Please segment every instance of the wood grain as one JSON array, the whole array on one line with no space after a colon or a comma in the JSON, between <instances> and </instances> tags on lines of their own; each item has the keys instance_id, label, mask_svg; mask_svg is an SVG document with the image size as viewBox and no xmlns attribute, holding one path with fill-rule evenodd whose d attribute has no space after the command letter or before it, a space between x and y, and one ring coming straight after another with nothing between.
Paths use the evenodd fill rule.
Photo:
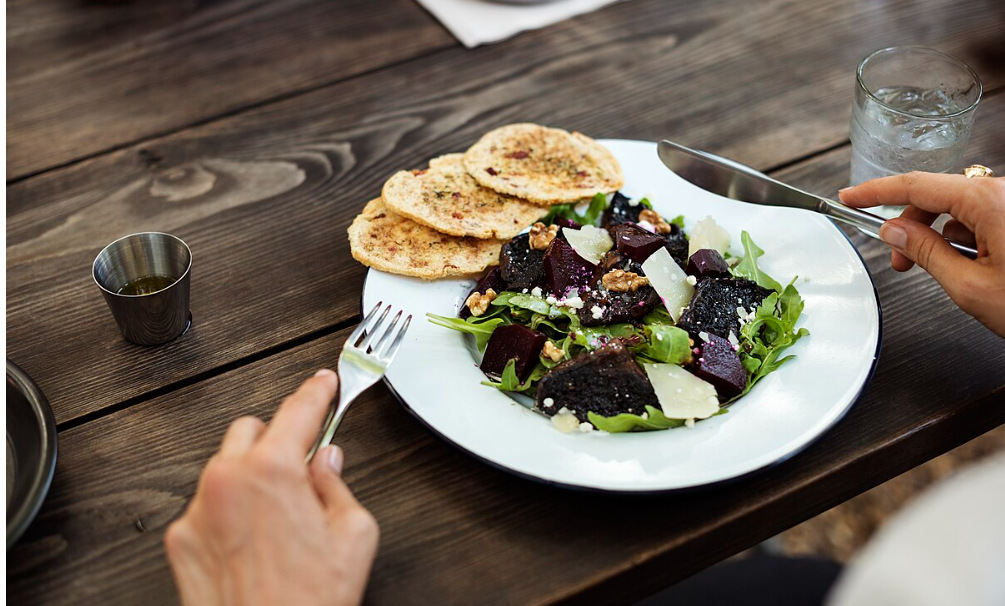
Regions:
<instances>
[{"instance_id":1,"label":"wood grain","mask_svg":"<svg viewBox=\"0 0 1005 606\"><path fill-rule=\"evenodd\" d=\"M76 419L247 359L355 319L364 269L349 258L344 232L352 217L396 169L422 165L429 157L465 148L490 127L517 120L534 120L606 137L654 139L665 135L766 169L834 145L846 138L853 66L862 54L882 44L908 40L938 45L982 66L981 50L1002 34L1001 23L985 17L1001 10L1000 2L962 6L957 0L924 3L892 2L879 9L870 3L811 3L776 0L755 6L745 1L667 4L644 0L618 5L499 45L472 51L450 50L28 179L7 188L8 355L34 377L49 396L60 422ZM194 327L183 339L161 348L138 348L122 341L88 274L91 260L104 244L126 233L152 229L174 233L189 242L195 257L192 282ZM989 82L1001 81L1003 73L988 65L982 73ZM793 31L814 31L815 36L792 36Z\"/></svg>"},{"instance_id":2,"label":"wood grain","mask_svg":"<svg viewBox=\"0 0 1005 606\"><path fill-rule=\"evenodd\" d=\"M874 379L847 417L804 453L769 470L731 484L686 494L640 497L593 494L554 488L512 476L465 456L433 436L397 404L383 385L369 392L348 413L337 440L347 452L346 480L382 525L382 540L366 601L376 604L470 603L523 604L556 602L623 603L669 584L795 524L1005 422L1005 342L960 312L920 275L893 275L878 244L865 242L865 257L878 282L886 310L884 348ZM100 598L105 603L168 603L175 595L161 546L163 530L192 495L200 468L211 455L228 422L243 413L268 417L279 399L314 370L320 359L334 359L347 332L343 331L61 433L61 452L53 488L40 516L8 558L8 596L16 603L78 603ZM924 339L919 339L917 306L924 308Z\"/></svg>"},{"instance_id":3,"label":"wood grain","mask_svg":"<svg viewBox=\"0 0 1005 606\"><path fill-rule=\"evenodd\" d=\"M7 180L267 101L457 44L451 36L412 0L394 0L389 2L296 0L283 2L244 0L205 3L176 0L152 2L67 2L60 0L16 0L8 3Z\"/></svg>"}]
</instances>

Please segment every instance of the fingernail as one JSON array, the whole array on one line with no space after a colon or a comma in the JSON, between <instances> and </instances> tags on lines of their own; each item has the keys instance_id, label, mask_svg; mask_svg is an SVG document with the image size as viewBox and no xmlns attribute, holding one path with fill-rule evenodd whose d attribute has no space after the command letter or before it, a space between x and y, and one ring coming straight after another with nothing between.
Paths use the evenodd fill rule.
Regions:
<instances>
[{"instance_id":1,"label":"fingernail","mask_svg":"<svg viewBox=\"0 0 1005 606\"><path fill-rule=\"evenodd\" d=\"M850 186L848 187L842 188L838 190L838 193L839 195L852 189L854 188Z\"/></svg>"},{"instance_id":2,"label":"fingernail","mask_svg":"<svg viewBox=\"0 0 1005 606\"><path fill-rule=\"evenodd\" d=\"M328 449L327 457L329 466L337 473L341 475L344 461L344 455L341 448L337 446L333 446Z\"/></svg>"},{"instance_id":3,"label":"fingernail","mask_svg":"<svg viewBox=\"0 0 1005 606\"><path fill-rule=\"evenodd\" d=\"M331 376L337 374L332 370L326 368L322 368L315 373L314 377Z\"/></svg>"},{"instance_id":4,"label":"fingernail","mask_svg":"<svg viewBox=\"0 0 1005 606\"><path fill-rule=\"evenodd\" d=\"M890 246L899 250L905 250L907 243L907 234L905 230L897 225L886 221L880 228L880 238Z\"/></svg>"}]
</instances>

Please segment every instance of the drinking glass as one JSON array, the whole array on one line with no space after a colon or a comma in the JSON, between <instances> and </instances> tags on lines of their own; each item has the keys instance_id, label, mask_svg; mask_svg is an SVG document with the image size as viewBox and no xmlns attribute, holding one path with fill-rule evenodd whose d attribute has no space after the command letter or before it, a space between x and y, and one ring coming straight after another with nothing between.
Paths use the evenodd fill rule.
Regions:
<instances>
[{"instance_id":1,"label":"drinking glass","mask_svg":"<svg viewBox=\"0 0 1005 606\"><path fill-rule=\"evenodd\" d=\"M955 172L960 170L974 115L982 94L982 85L976 73L963 62L933 49L916 46L896 46L875 51L862 60L857 70L857 78L850 130L852 149L850 184L855 185L870 179L918 170L930 172ZM878 207L881 212L900 214L889 207Z\"/></svg>"}]
</instances>

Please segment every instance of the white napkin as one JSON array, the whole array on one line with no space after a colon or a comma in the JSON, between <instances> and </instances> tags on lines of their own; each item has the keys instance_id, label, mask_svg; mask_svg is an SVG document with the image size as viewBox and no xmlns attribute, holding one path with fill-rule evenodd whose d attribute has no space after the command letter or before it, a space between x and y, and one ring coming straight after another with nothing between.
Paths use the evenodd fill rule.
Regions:
<instances>
[{"instance_id":1,"label":"white napkin","mask_svg":"<svg viewBox=\"0 0 1005 606\"><path fill-rule=\"evenodd\" d=\"M501 41L520 32L540 28L597 9L617 0L555 0L539 3L506 4L484 0L416 0L431 13L467 47L472 48L482 44Z\"/></svg>"}]
</instances>

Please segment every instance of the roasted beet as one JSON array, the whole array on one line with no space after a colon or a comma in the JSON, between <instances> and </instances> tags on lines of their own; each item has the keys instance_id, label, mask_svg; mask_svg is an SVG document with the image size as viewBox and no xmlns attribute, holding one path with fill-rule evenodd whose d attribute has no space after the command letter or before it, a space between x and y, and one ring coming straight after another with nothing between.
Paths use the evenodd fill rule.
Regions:
<instances>
[{"instance_id":1,"label":"roasted beet","mask_svg":"<svg viewBox=\"0 0 1005 606\"><path fill-rule=\"evenodd\" d=\"M659 407L655 393L644 372L634 360L630 352L618 343L612 343L594 351L582 354L555 367L539 381L536 396L536 407L551 417L563 408L569 409L580 421L588 421L587 413L591 411L604 416L610 416L622 413L643 414L647 405Z\"/></svg>"},{"instance_id":2,"label":"roasted beet","mask_svg":"<svg viewBox=\"0 0 1005 606\"><path fill-rule=\"evenodd\" d=\"M655 251L666 246L667 242L663 236L650 232L633 224L622 224L614 226L611 230L617 252L639 263L643 263Z\"/></svg>"},{"instance_id":3,"label":"roasted beet","mask_svg":"<svg viewBox=\"0 0 1005 606\"><path fill-rule=\"evenodd\" d=\"M558 297L564 296L570 289L575 288L581 289L594 281L597 273L597 266L584 259L564 240L555 237L544 254L543 263L546 282L551 293Z\"/></svg>"},{"instance_id":4,"label":"roasted beet","mask_svg":"<svg viewBox=\"0 0 1005 606\"><path fill-rule=\"evenodd\" d=\"M704 278L729 278L731 275L727 263L719 252L713 249L701 249L692 254L685 269L687 274L694 276L699 279Z\"/></svg>"},{"instance_id":5,"label":"roasted beet","mask_svg":"<svg viewBox=\"0 0 1005 606\"><path fill-rule=\"evenodd\" d=\"M465 301L474 293L484 294L487 290L492 289L497 295L507 289L507 283L502 279L499 267L491 267L481 277L473 290L465 297ZM461 318L468 318L471 314L469 308L462 301L462 306L459 314Z\"/></svg>"},{"instance_id":6,"label":"roasted beet","mask_svg":"<svg viewBox=\"0 0 1005 606\"><path fill-rule=\"evenodd\" d=\"M588 327L620 323L636 323L660 304L660 297L651 286L644 286L632 292L614 292L603 289L592 289L583 297L584 305L577 313L582 325Z\"/></svg>"},{"instance_id":7,"label":"roasted beet","mask_svg":"<svg viewBox=\"0 0 1005 606\"><path fill-rule=\"evenodd\" d=\"M530 329L518 324L511 324L498 327L493 331L486 348L480 368L485 374L498 379L502 374L509 359L515 360L515 370L518 377L521 382L525 381L538 362L540 353L547 339L543 333Z\"/></svg>"},{"instance_id":8,"label":"roasted beet","mask_svg":"<svg viewBox=\"0 0 1005 606\"><path fill-rule=\"evenodd\" d=\"M679 319L676 325L687 331L697 341L701 332L712 334L727 338L730 331L739 337L740 323L736 308L741 307L748 311L760 304L772 291L758 285L754 282L743 278L706 278L699 281L692 300Z\"/></svg>"},{"instance_id":9,"label":"roasted beet","mask_svg":"<svg viewBox=\"0 0 1005 606\"><path fill-rule=\"evenodd\" d=\"M633 224L638 222L640 212L646 208L640 204L631 204L631 200L617 191L613 197L602 218L602 225L606 227L629 223Z\"/></svg>"},{"instance_id":10,"label":"roasted beet","mask_svg":"<svg viewBox=\"0 0 1005 606\"><path fill-rule=\"evenodd\" d=\"M563 228L576 229L576 230L581 229L582 226L577 222L573 220L564 218L556 218L552 223L559 226Z\"/></svg>"},{"instance_id":11,"label":"roasted beet","mask_svg":"<svg viewBox=\"0 0 1005 606\"><path fill-rule=\"evenodd\" d=\"M519 290L543 285L545 277L543 261L544 250L535 250L530 248L529 235L525 233L517 236L503 245L500 255L500 275L511 290Z\"/></svg>"},{"instance_id":12,"label":"roasted beet","mask_svg":"<svg viewBox=\"0 0 1005 606\"><path fill-rule=\"evenodd\" d=\"M708 334L708 342L703 342L700 346L700 352L695 362L690 369L695 376L713 385L720 400L728 400L740 394L746 386L747 380L747 374L737 353L728 340L713 334Z\"/></svg>"},{"instance_id":13,"label":"roasted beet","mask_svg":"<svg viewBox=\"0 0 1005 606\"><path fill-rule=\"evenodd\" d=\"M641 275L645 275L641 268L641 263L633 260L623 255L616 250L611 250L603 256L599 265L601 275L608 272L616 269L620 269L627 272L632 272Z\"/></svg>"}]
</instances>

